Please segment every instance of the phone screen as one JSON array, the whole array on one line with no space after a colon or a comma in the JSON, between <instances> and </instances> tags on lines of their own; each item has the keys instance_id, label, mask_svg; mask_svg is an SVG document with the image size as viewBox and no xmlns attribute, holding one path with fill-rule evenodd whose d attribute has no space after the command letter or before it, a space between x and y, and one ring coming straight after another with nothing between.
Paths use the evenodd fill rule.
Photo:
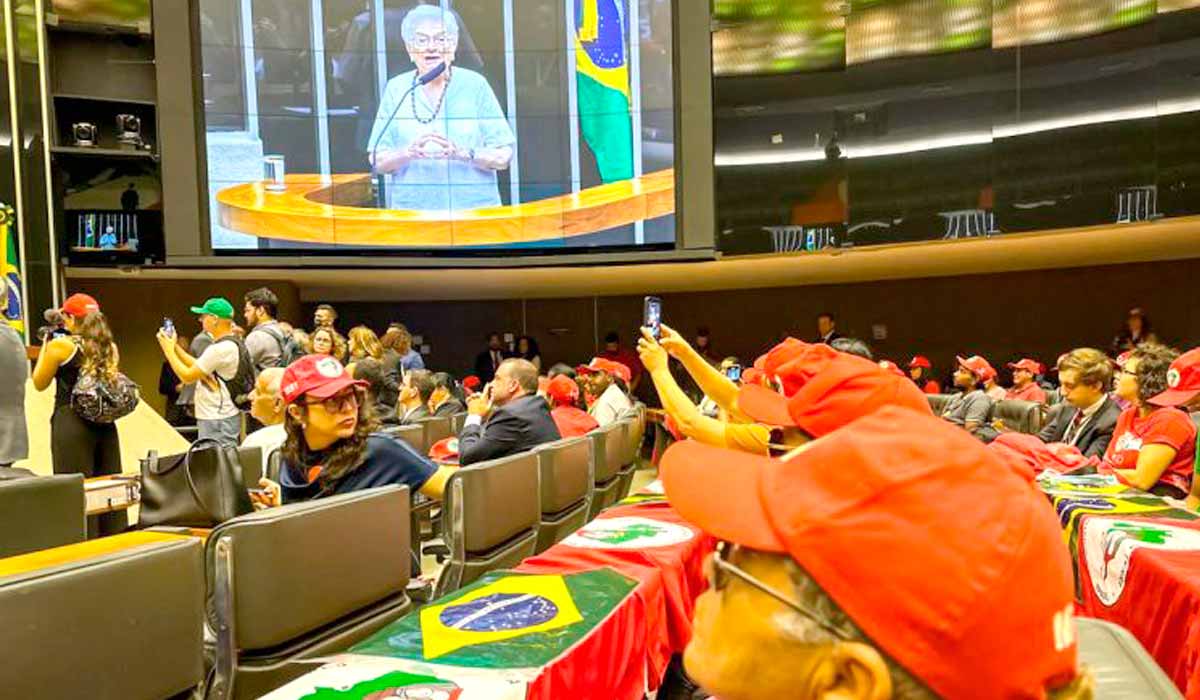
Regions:
<instances>
[{"instance_id":1,"label":"phone screen","mask_svg":"<svg viewBox=\"0 0 1200 700\"><path fill-rule=\"evenodd\" d=\"M732 381L737 382L741 380L742 368L740 364L736 364L726 368L726 377Z\"/></svg>"},{"instance_id":2,"label":"phone screen","mask_svg":"<svg viewBox=\"0 0 1200 700\"><path fill-rule=\"evenodd\" d=\"M163 318L162 329L165 334L169 336L175 336L175 327L172 319L168 318Z\"/></svg>"},{"instance_id":3,"label":"phone screen","mask_svg":"<svg viewBox=\"0 0 1200 700\"><path fill-rule=\"evenodd\" d=\"M657 339L660 338L662 302L661 299L655 296L646 296L644 300L644 317L643 326L649 329L653 337Z\"/></svg>"}]
</instances>

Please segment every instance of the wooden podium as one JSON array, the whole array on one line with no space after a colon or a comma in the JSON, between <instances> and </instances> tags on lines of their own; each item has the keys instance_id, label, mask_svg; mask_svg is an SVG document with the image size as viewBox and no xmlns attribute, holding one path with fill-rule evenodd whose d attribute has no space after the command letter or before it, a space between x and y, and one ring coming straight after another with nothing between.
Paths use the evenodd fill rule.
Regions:
<instances>
[{"instance_id":1,"label":"wooden podium","mask_svg":"<svg viewBox=\"0 0 1200 700\"><path fill-rule=\"evenodd\" d=\"M625 181L596 186L571 194L514 205L452 212L379 209L373 206L370 174L313 175L288 175L283 192L268 192L265 181L235 185L218 192L217 199L221 225L231 230L261 238L317 244L420 248L498 246L559 240L565 237L581 236L674 213L675 206L674 172L670 168Z\"/></svg>"}]
</instances>

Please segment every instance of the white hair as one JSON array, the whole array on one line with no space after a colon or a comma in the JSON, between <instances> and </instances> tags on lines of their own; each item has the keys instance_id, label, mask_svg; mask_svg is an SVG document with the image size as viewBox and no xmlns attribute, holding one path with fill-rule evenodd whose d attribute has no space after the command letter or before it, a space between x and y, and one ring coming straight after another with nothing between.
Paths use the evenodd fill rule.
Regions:
<instances>
[{"instance_id":1,"label":"white hair","mask_svg":"<svg viewBox=\"0 0 1200 700\"><path fill-rule=\"evenodd\" d=\"M442 24L445 34L457 38L459 34L459 25L454 12L448 9L444 10L440 6L426 5L418 5L412 9L405 15L401 27L401 33L405 43L413 43L417 26L422 23L429 22L436 22Z\"/></svg>"}]
</instances>

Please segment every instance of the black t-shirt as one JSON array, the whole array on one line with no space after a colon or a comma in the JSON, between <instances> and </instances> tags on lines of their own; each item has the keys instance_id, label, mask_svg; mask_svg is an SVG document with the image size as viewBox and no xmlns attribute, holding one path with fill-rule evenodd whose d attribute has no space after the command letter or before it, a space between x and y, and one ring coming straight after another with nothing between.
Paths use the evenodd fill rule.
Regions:
<instances>
[{"instance_id":1,"label":"black t-shirt","mask_svg":"<svg viewBox=\"0 0 1200 700\"><path fill-rule=\"evenodd\" d=\"M285 461L280 472L281 495L284 503L300 502L372 488L393 485L407 485L414 496L437 470L436 466L406 443L382 434L373 434L368 437L364 462L323 492L320 479L307 484L307 467L299 469ZM318 455L312 466L316 466L321 461Z\"/></svg>"}]
</instances>

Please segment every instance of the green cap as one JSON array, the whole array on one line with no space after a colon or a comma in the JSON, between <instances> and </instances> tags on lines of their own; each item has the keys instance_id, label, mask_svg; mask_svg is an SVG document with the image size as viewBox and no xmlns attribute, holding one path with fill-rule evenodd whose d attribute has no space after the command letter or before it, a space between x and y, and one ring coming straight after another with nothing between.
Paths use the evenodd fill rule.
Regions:
<instances>
[{"instance_id":1,"label":"green cap","mask_svg":"<svg viewBox=\"0 0 1200 700\"><path fill-rule=\"evenodd\" d=\"M232 320L234 315L234 308L228 300L220 297L209 298L201 307L190 307L192 313L200 315L211 315L221 319Z\"/></svg>"}]
</instances>

